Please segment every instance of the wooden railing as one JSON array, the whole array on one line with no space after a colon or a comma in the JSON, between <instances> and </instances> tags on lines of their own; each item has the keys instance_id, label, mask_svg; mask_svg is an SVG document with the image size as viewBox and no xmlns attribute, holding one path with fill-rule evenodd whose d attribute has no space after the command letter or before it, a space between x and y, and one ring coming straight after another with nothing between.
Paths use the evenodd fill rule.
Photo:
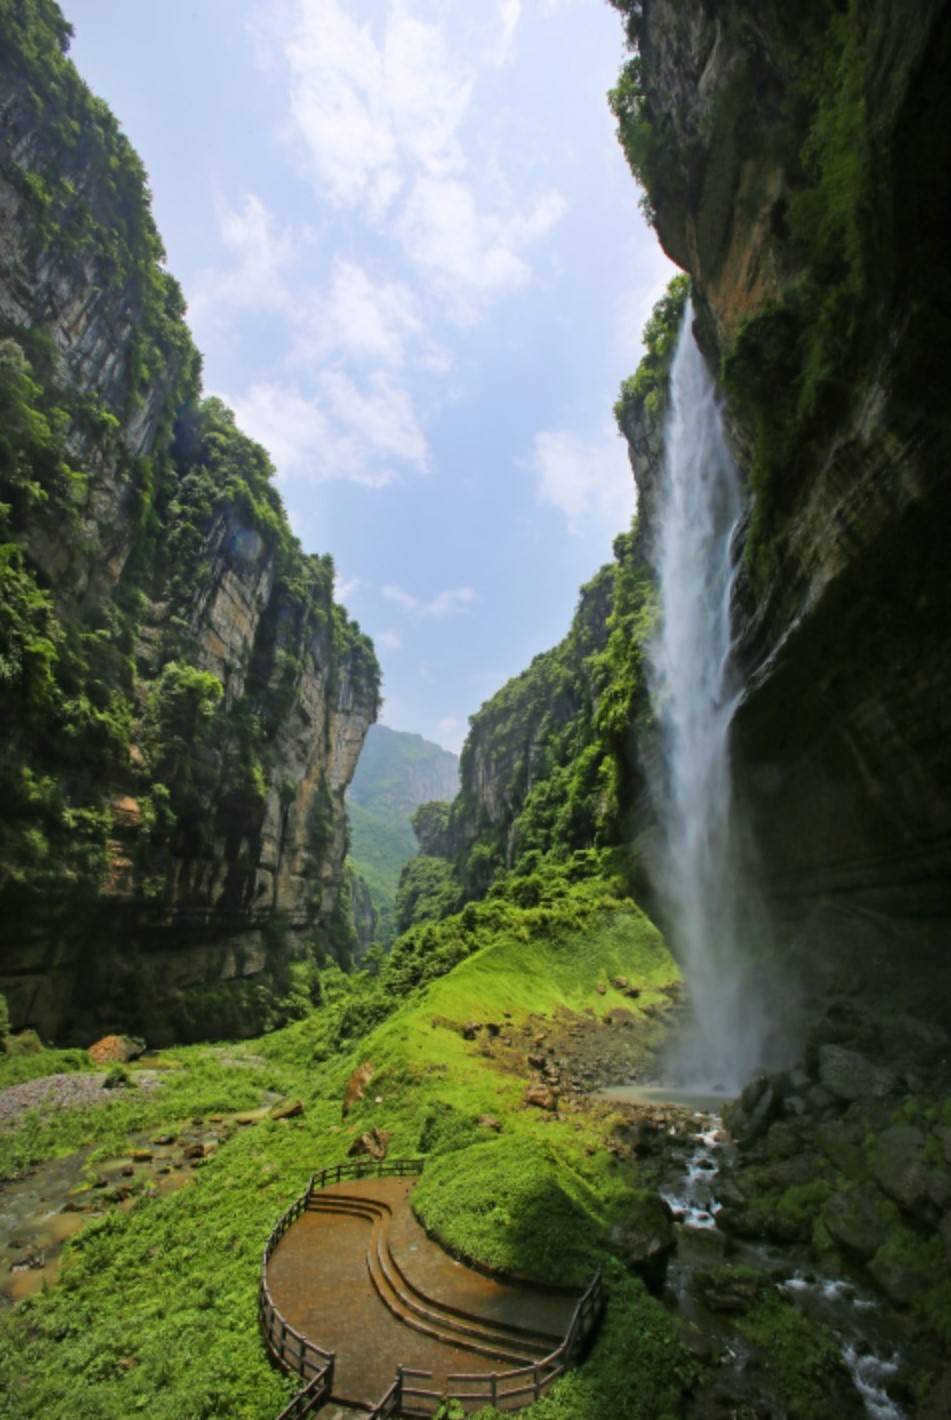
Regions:
<instances>
[{"instance_id":1,"label":"wooden railing","mask_svg":"<svg viewBox=\"0 0 951 1420\"><path fill-rule=\"evenodd\" d=\"M445 1387L439 1391L420 1385L419 1380L430 1379L433 1373L401 1367L393 1384L370 1414L369 1420L383 1420L405 1413L433 1413L446 1401L457 1401L465 1409L479 1409L489 1404L496 1406L517 1402L516 1407L539 1400L559 1376L578 1362L604 1308L604 1290L600 1269L577 1303L563 1341L549 1355L534 1363L502 1372L452 1373L447 1376Z\"/></svg>"},{"instance_id":2,"label":"wooden railing","mask_svg":"<svg viewBox=\"0 0 951 1420\"><path fill-rule=\"evenodd\" d=\"M304 1193L285 1210L268 1237L262 1257L259 1286L259 1324L266 1347L273 1360L285 1370L300 1375L306 1383L279 1416L277 1420L301 1420L317 1411L332 1395L335 1354L326 1350L302 1335L284 1317L275 1304L268 1285L267 1268L269 1260L282 1237L306 1209L312 1195L329 1185L356 1178L391 1176L416 1176L423 1170L422 1159L383 1161L364 1159L334 1165L311 1176Z\"/></svg>"},{"instance_id":3,"label":"wooden railing","mask_svg":"<svg viewBox=\"0 0 951 1420\"><path fill-rule=\"evenodd\" d=\"M449 1374L441 1392L421 1385L433 1373L401 1366L393 1383L371 1412L369 1420L388 1420L405 1412L433 1414L443 1402L455 1400L466 1410L514 1402L519 1405L538 1400L564 1371L577 1363L604 1307L604 1290L599 1270L577 1303L563 1341L547 1356L525 1366L501 1372ZM262 1260L259 1291L259 1320L265 1343L273 1359L286 1370L299 1374L306 1383L276 1420L305 1420L331 1398L335 1355L310 1341L289 1324L273 1302L267 1280L267 1262L287 1230L306 1209L313 1194L330 1185L356 1178L418 1175L423 1169L424 1159L389 1161L357 1160L325 1168L311 1178L303 1194L284 1213L268 1237Z\"/></svg>"}]
</instances>

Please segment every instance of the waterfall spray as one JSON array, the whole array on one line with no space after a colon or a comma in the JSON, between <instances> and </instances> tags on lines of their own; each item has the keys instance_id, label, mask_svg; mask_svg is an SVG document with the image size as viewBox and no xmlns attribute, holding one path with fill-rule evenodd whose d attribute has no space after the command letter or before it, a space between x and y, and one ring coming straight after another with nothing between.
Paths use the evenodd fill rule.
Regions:
<instances>
[{"instance_id":1,"label":"waterfall spray","mask_svg":"<svg viewBox=\"0 0 951 1420\"><path fill-rule=\"evenodd\" d=\"M663 832L659 882L671 936L684 965L696 1019L693 1037L672 1068L694 1081L733 1089L758 1062L761 1026L742 984L741 959L744 911L731 833L730 725L740 694L731 643L731 601L736 572L732 542L742 506L738 474L726 444L714 385L692 332L688 301L671 368L663 477L657 506L654 560L661 601L661 623L649 651L651 687L660 733L661 754L654 791Z\"/></svg>"}]
</instances>

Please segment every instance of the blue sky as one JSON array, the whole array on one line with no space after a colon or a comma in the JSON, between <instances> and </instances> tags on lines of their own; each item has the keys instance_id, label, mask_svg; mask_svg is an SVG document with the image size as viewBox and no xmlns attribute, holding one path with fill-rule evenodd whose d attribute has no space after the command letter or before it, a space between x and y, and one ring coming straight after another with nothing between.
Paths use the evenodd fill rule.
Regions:
<instances>
[{"instance_id":1,"label":"blue sky","mask_svg":"<svg viewBox=\"0 0 951 1420\"><path fill-rule=\"evenodd\" d=\"M115 0L62 0L75 32L71 55L92 89L108 101L146 164L170 268L183 284L194 336L205 357L205 387L232 405L242 428L269 448L294 530L307 550L333 554L340 597L374 639L384 672L384 722L459 749L469 715L499 686L565 633L582 583L609 557L612 539L631 519L634 484L610 414L620 380L635 368L648 310L674 272L643 220L604 96L624 58L620 20L604 0L162 0L162 5Z\"/></svg>"}]
</instances>

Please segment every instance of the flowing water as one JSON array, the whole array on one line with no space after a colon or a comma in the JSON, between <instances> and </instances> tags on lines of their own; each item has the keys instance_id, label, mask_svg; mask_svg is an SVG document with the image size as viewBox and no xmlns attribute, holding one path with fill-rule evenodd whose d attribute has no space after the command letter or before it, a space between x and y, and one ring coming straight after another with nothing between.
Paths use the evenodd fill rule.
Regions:
<instances>
[{"instance_id":1,"label":"flowing water","mask_svg":"<svg viewBox=\"0 0 951 1420\"><path fill-rule=\"evenodd\" d=\"M887 1383L900 1369L901 1357L875 1299L852 1279L823 1276L811 1270L794 1247L783 1247L728 1238L724 1258L764 1274L800 1311L829 1328L836 1340L844 1364L863 1403L868 1420L905 1420L905 1412L886 1390ZM662 1194L679 1224L677 1255L668 1272L669 1300L688 1320L719 1339L721 1363L731 1366L740 1377L751 1362L751 1351L730 1317L709 1313L697 1300L691 1283L694 1272L708 1268L719 1252L711 1252L707 1239L716 1228L720 1206L717 1195L720 1179L733 1165L734 1150L718 1114L699 1111L693 1115L691 1144L678 1171Z\"/></svg>"},{"instance_id":2,"label":"flowing water","mask_svg":"<svg viewBox=\"0 0 951 1420\"><path fill-rule=\"evenodd\" d=\"M735 1090L760 1062L762 1028L758 1014L751 1009L740 966L739 948L746 914L739 887L731 834L730 724L740 695L731 642L731 602L735 579L734 537L742 509L738 474L726 444L714 385L691 330L691 309L688 302L672 365L663 477L658 502L653 556L661 600L661 625L649 651L652 696L660 732L660 758L654 791L663 834L658 879L672 938L683 963L694 1006L695 1026L672 1069L691 1082Z\"/></svg>"}]
</instances>

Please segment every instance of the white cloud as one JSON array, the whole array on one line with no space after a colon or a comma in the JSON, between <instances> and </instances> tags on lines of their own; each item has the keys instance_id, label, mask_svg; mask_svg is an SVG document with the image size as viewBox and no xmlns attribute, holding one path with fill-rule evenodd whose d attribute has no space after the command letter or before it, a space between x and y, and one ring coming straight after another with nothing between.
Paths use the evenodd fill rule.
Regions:
<instances>
[{"instance_id":1,"label":"white cloud","mask_svg":"<svg viewBox=\"0 0 951 1420\"><path fill-rule=\"evenodd\" d=\"M376 454L391 455L420 469L425 468L427 453L426 441L415 415L410 397L406 390L395 384L387 374L377 371L370 375L365 388L359 388L350 377L337 370L329 370L320 377L318 385L328 411L339 428L345 431L347 436Z\"/></svg>"},{"instance_id":2,"label":"white cloud","mask_svg":"<svg viewBox=\"0 0 951 1420\"><path fill-rule=\"evenodd\" d=\"M297 388L268 383L254 384L243 396L227 400L233 406L239 426L268 450L281 476L305 476L315 480L341 479L377 488L391 482L395 475L394 462L418 470L425 466L426 444L405 391L392 384L384 374L373 375L362 390L340 371L329 371L318 381L313 395L306 395Z\"/></svg>"},{"instance_id":3,"label":"white cloud","mask_svg":"<svg viewBox=\"0 0 951 1420\"><path fill-rule=\"evenodd\" d=\"M538 432L535 438L531 467L536 475L539 501L558 510L564 517L569 531L578 536L603 535L612 536L628 526L634 508L635 490L624 443L617 435L587 442L568 430Z\"/></svg>"},{"instance_id":4,"label":"white cloud","mask_svg":"<svg viewBox=\"0 0 951 1420\"><path fill-rule=\"evenodd\" d=\"M405 282L398 280L375 280L364 267L352 259L337 257L326 291L315 288L300 295L293 313L295 331L289 362L296 367L322 367L331 356L340 356L350 361L403 368L411 348L416 359L427 367L444 373L449 364L448 357L435 346L424 326L417 299Z\"/></svg>"},{"instance_id":5,"label":"white cloud","mask_svg":"<svg viewBox=\"0 0 951 1420\"><path fill-rule=\"evenodd\" d=\"M468 613L477 598L474 588L466 586L444 589L428 599L418 597L393 584L382 587L382 595L399 606L409 614L418 619L443 619L455 615Z\"/></svg>"},{"instance_id":6,"label":"white cloud","mask_svg":"<svg viewBox=\"0 0 951 1420\"><path fill-rule=\"evenodd\" d=\"M363 585L362 579L358 577L348 578L342 578L338 572L335 578L334 596L336 600L342 603L355 594Z\"/></svg>"},{"instance_id":7,"label":"white cloud","mask_svg":"<svg viewBox=\"0 0 951 1420\"><path fill-rule=\"evenodd\" d=\"M565 199L553 189L543 193L527 211L493 209L480 202L472 185L454 178L439 179L426 176L417 180L403 206L395 229L407 256L430 293L444 304L448 314L459 325L473 324L491 298L524 285L532 273L521 252L547 234L566 211Z\"/></svg>"},{"instance_id":8,"label":"white cloud","mask_svg":"<svg viewBox=\"0 0 951 1420\"><path fill-rule=\"evenodd\" d=\"M521 15L521 0L500 0L499 7L499 22L501 30L495 61L500 67L510 61L513 53L515 32Z\"/></svg>"},{"instance_id":9,"label":"white cloud","mask_svg":"<svg viewBox=\"0 0 951 1420\"><path fill-rule=\"evenodd\" d=\"M216 200L216 211L222 243L231 259L231 265L223 270L206 270L200 273L190 292L190 315L193 321L201 321L223 306L281 310L287 309L289 302L287 271L295 259L295 239L291 233L280 231L264 203L254 193L247 193L237 206L230 206L222 197Z\"/></svg>"},{"instance_id":10,"label":"white cloud","mask_svg":"<svg viewBox=\"0 0 951 1420\"><path fill-rule=\"evenodd\" d=\"M376 634L373 638L376 646L389 651L397 651L401 649L403 645L403 639L401 635L398 631L392 629L388 629Z\"/></svg>"},{"instance_id":11,"label":"white cloud","mask_svg":"<svg viewBox=\"0 0 951 1420\"><path fill-rule=\"evenodd\" d=\"M360 24L335 0L294 0L281 46L290 72L289 100L294 138L303 141L308 166L319 187L337 206L362 206L377 221L385 215L403 185L407 165L438 173L450 170L460 162L455 133L469 100L470 84L458 60L448 54L442 28L415 18L404 3L389 5L381 39L377 40L370 24Z\"/></svg>"},{"instance_id":12,"label":"white cloud","mask_svg":"<svg viewBox=\"0 0 951 1420\"><path fill-rule=\"evenodd\" d=\"M258 31L275 43L289 74L289 132L321 197L338 207L361 210L379 230L394 234L426 290L456 323L472 324L490 300L528 281L527 248L547 235L566 209L559 192L513 193L498 177L502 155L484 152L485 123L466 125L475 85L471 28L420 19L408 0L390 0L376 25L359 23L337 0L292 0L280 10L261 7ZM357 330L394 360L401 347L407 307L401 292L400 309L371 323L360 289L354 286L342 294L362 308ZM522 0L500 0L498 12L487 24L498 64L510 53Z\"/></svg>"}]
</instances>

